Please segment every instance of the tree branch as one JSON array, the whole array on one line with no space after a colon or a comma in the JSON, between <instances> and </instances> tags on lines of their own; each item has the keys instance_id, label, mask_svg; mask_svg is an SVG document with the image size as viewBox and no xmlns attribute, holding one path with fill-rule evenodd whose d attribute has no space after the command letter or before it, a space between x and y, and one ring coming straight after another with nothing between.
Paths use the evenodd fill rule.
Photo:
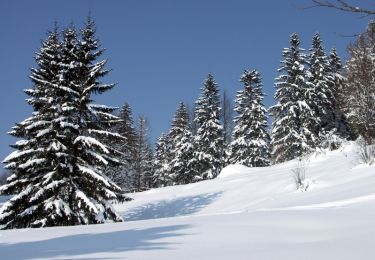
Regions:
<instances>
[{"instance_id":1,"label":"tree branch","mask_svg":"<svg viewBox=\"0 0 375 260\"><path fill-rule=\"evenodd\" d=\"M303 9L307 9L319 7L323 7L336 9L341 11L355 13L364 14L364 17L371 15L375 15L375 10L372 10L352 5L348 3L344 0L336 0L335 2L323 0L310 0L315 4L313 5L305 8Z\"/></svg>"}]
</instances>

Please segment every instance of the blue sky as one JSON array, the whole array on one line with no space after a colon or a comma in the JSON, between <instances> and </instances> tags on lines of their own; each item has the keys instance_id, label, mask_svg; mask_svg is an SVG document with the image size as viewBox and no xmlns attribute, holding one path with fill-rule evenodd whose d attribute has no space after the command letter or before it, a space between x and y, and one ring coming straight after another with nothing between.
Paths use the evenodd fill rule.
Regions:
<instances>
[{"instance_id":1,"label":"blue sky","mask_svg":"<svg viewBox=\"0 0 375 260\"><path fill-rule=\"evenodd\" d=\"M369 19L333 10L316 8L302 11L301 7L312 5L309 0L258 1L242 0L225 1L221 0L126 0L122 1L72 0L59 1L43 0L25 1L13 0L5 0L0 2L0 29L1 33L0 52L1 89L0 102L0 159L4 158L12 150L7 146L16 140L6 134L14 124L29 116L32 109L23 101L26 97L22 90L30 87L29 68L34 66L33 56L40 46L40 42L45 36L47 30L52 28L56 20L61 28L73 21L77 27L81 26L90 10L97 23L99 37L103 47L107 49L104 55L108 60L108 67L114 70L106 77L105 82L118 82L117 88L95 99L100 103L121 106L126 100L132 106L135 115L141 114L148 118L151 126L151 142L155 141L162 131L167 131L176 108L180 100L192 104L199 94L202 83L208 73L212 73L222 90L226 89L232 97L242 87L238 80L244 69L258 69L263 78L264 90L267 94L265 102L268 107L273 104L274 83L283 47L288 47L290 34L294 32L298 33L305 49L309 49L314 32L320 32L327 51L335 45L342 59L346 57L346 47L353 37L342 37L342 35L352 35L363 31ZM370 6L372 1L353 1L364 6Z\"/></svg>"}]
</instances>

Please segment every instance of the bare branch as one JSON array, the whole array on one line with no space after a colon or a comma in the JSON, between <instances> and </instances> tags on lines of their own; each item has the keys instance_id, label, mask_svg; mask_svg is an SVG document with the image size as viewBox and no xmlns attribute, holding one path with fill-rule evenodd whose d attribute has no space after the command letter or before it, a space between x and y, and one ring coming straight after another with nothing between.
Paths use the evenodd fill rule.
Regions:
<instances>
[{"instance_id":1,"label":"bare branch","mask_svg":"<svg viewBox=\"0 0 375 260\"><path fill-rule=\"evenodd\" d=\"M364 14L363 18L364 17L371 15L375 15L375 10L372 10L352 5L343 0L337 0L333 2L332 1L318 0L310 0L315 4L313 5L302 9L309 9L319 7L323 7L336 9L341 11L355 13Z\"/></svg>"}]
</instances>

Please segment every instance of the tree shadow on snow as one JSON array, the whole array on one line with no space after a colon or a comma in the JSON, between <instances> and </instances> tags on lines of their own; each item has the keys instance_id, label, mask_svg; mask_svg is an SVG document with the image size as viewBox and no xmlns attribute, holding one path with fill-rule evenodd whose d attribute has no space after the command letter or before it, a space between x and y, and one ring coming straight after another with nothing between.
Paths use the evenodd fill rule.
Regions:
<instances>
[{"instance_id":1,"label":"tree shadow on snow","mask_svg":"<svg viewBox=\"0 0 375 260\"><path fill-rule=\"evenodd\" d=\"M138 250L150 250L173 249L173 243L154 241L156 240L187 235L179 231L191 227L188 225L173 225L167 226L140 229L124 230L104 233L84 234L71 235L38 241L15 243L17 244L0 244L0 258L9 260L14 259L25 259L44 258L48 259L56 257L60 259L70 259L74 256L76 257L80 255L100 253L102 254L114 252L122 252ZM90 258L79 258L82 259L104 259L99 256ZM111 258L105 257L105 259L115 259Z\"/></svg>"},{"instance_id":2,"label":"tree shadow on snow","mask_svg":"<svg viewBox=\"0 0 375 260\"><path fill-rule=\"evenodd\" d=\"M130 210L123 213L124 221L131 221L151 219L172 217L188 215L195 213L199 211L203 208L210 204L220 196L223 192L219 192L215 193L211 193L194 196L185 197L162 201L154 203L150 203L145 205L130 209Z\"/></svg>"}]
</instances>

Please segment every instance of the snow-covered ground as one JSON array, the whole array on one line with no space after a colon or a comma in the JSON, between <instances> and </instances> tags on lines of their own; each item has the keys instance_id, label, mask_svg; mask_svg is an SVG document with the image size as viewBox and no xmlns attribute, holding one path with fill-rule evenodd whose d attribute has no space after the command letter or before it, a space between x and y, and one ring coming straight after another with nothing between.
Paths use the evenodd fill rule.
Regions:
<instances>
[{"instance_id":1,"label":"snow-covered ground","mask_svg":"<svg viewBox=\"0 0 375 260\"><path fill-rule=\"evenodd\" d=\"M257 260L266 259L306 260L313 259L375 259L375 166L359 165L355 144L350 144L340 150L312 156L304 162L309 187L306 192L296 191L291 171L300 163L293 161L275 166L257 169L234 165L225 168L217 179L188 185L163 188L131 195L134 201L115 206L127 221L123 223L85 226L0 231L0 259L175 259L253 259Z\"/></svg>"}]
</instances>

